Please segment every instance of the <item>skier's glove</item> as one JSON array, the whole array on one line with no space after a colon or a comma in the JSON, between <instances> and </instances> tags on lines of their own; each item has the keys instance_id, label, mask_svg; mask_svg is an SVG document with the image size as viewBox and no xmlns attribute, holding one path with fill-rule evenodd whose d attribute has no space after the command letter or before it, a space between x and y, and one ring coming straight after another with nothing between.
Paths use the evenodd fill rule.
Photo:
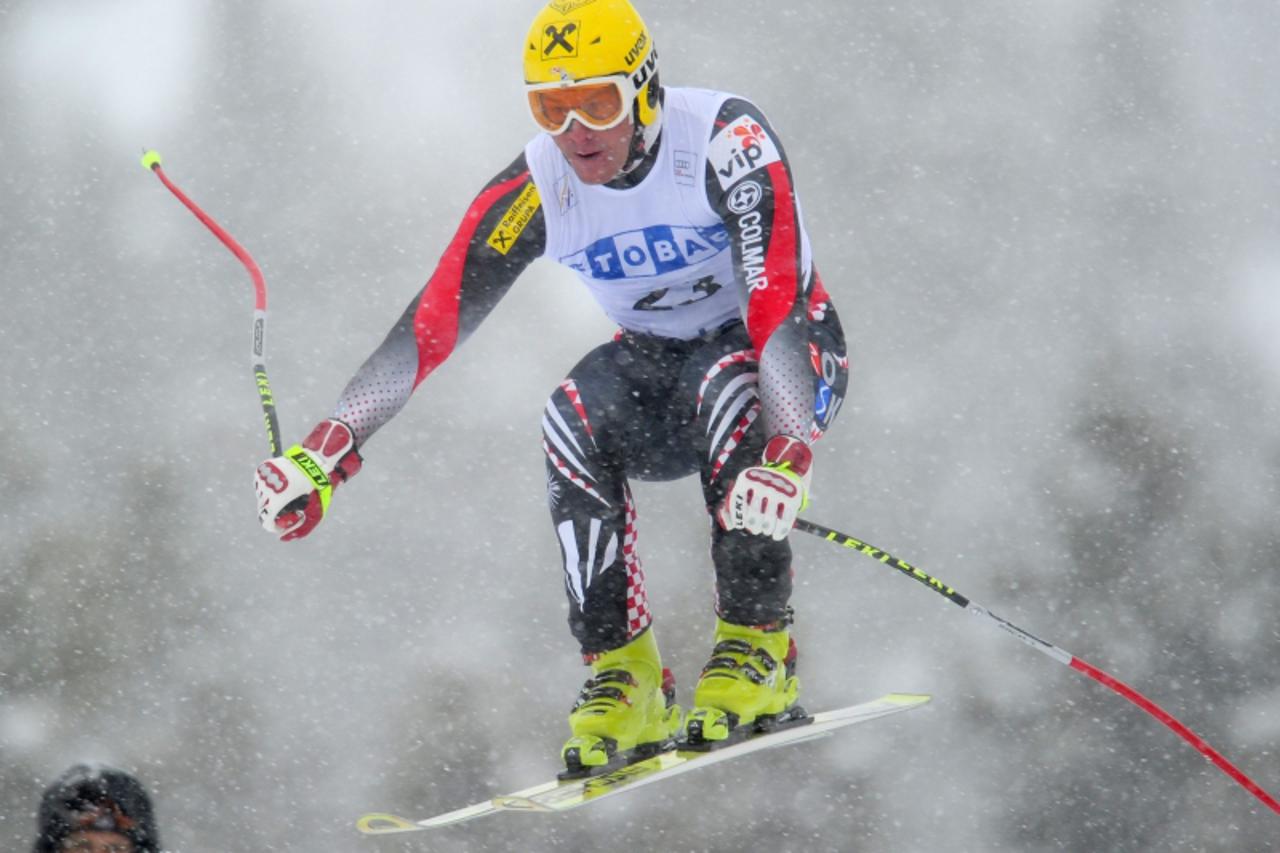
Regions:
<instances>
[{"instance_id":1,"label":"skier's glove","mask_svg":"<svg viewBox=\"0 0 1280 853\"><path fill-rule=\"evenodd\" d=\"M747 468L738 475L717 511L717 520L726 530L743 529L754 534L769 536L776 540L784 540L791 530L798 512L806 506L811 476L812 452L801 439L778 434L767 443L761 465Z\"/></svg>"},{"instance_id":2,"label":"skier's glove","mask_svg":"<svg viewBox=\"0 0 1280 853\"><path fill-rule=\"evenodd\" d=\"M283 542L306 536L320 523L327 509L334 489L357 473L362 465L351 429L339 420L329 419L318 424L301 444L290 448L282 455L263 462L256 470L255 477L259 521L267 531L280 535Z\"/></svg>"}]
</instances>

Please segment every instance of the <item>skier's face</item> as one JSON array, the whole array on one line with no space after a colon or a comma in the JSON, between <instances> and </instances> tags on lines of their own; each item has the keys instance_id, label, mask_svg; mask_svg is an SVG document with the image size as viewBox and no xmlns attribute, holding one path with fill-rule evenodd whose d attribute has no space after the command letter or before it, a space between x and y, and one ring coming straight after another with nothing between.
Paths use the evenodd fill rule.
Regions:
<instances>
[{"instance_id":1,"label":"skier's face","mask_svg":"<svg viewBox=\"0 0 1280 853\"><path fill-rule=\"evenodd\" d=\"M615 178L621 171L627 161L633 134L633 122L629 119L608 130L594 130L573 119L564 132L552 137L555 143L582 182L588 184L603 184Z\"/></svg>"}]
</instances>

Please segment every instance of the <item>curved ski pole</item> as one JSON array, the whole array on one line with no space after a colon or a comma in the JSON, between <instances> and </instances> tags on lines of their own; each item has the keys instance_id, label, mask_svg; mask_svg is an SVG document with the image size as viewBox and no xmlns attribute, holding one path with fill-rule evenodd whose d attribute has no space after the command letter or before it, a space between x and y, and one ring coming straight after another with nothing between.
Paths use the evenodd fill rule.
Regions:
<instances>
[{"instance_id":1,"label":"curved ski pole","mask_svg":"<svg viewBox=\"0 0 1280 853\"><path fill-rule=\"evenodd\" d=\"M197 205L164 174L159 153L151 149L144 153L141 159L143 167L154 173L169 191L191 211L242 263L252 278L255 291L255 302L252 347L251 353L253 369L263 413L271 455L276 456L281 454L278 417L273 396L265 369L265 340L267 309L267 297L265 279L260 269L249 253L224 229Z\"/></svg>"},{"instance_id":2,"label":"curved ski pole","mask_svg":"<svg viewBox=\"0 0 1280 853\"><path fill-rule=\"evenodd\" d=\"M951 587L918 568L879 548L849 535L799 518L793 528L854 550L899 571L923 584L968 612L994 622L997 627L1044 654L1109 688L1161 722L1192 746L1232 779L1247 790L1274 812L1280 815L1280 803L1271 795L1194 732L1158 705L1125 683L1062 649L1031 634L970 600Z\"/></svg>"}]
</instances>

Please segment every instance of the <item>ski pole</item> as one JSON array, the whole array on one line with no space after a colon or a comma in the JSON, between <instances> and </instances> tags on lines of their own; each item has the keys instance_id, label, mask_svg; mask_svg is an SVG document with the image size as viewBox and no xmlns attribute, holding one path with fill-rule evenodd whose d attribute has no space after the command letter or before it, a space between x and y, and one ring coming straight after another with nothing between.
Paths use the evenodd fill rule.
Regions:
<instances>
[{"instance_id":1,"label":"ski pole","mask_svg":"<svg viewBox=\"0 0 1280 853\"><path fill-rule=\"evenodd\" d=\"M252 278L255 291L255 301L252 346L252 364L264 417L271 455L280 456L279 425L275 404L265 368L265 339L267 308L267 297L265 279L257 264L246 250L224 229L197 205L167 177L162 168L160 155L155 150L147 150L141 158L142 165L157 176L167 189L193 213L242 263Z\"/></svg>"},{"instance_id":2,"label":"ski pole","mask_svg":"<svg viewBox=\"0 0 1280 853\"><path fill-rule=\"evenodd\" d=\"M1280 803L1271 795L1190 729L1154 702L1117 678L1058 647L1037 637L972 601L951 587L920 569L877 547L844 533L797 518L794 528L856 551L892 568L921 583L968 612L989 620L1002 630L1053 659L1085 675L1119 694L1161 722L1192 746L1236 782L1247 790L1274 812L1280 814Z\"/></svg>"}]
</instances>

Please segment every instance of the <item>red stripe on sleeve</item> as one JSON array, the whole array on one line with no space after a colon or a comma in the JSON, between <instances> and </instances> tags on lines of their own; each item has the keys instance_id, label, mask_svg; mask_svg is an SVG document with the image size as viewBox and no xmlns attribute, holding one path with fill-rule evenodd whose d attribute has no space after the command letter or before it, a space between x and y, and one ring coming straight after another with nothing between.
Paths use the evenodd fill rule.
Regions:
<instances>
[{"instance_id":1,"label":"red stripe on sleeve","mask_svg":"<svg viewBox=\"0 0 1280 853\"><path fill-rule=\"evenodd\" d=\"M501 198L526 181L529 175L527 171L514 178L486 189L472 203L423 292L414 316L414 332L417 343L419 360L415 384L415 388L452 353L457 343L461 285L467 254L476 231L483 218Z\"/></svg>"},{"instance_id":2,"label":"red stripe on sleeve","mask_svg":"<svg viewBox=\"0 0 1280 853\"><path fill-rule=\"evenodd\" d=\"M773 189L773 218L769 230L769 245L765 260L765 272L768 283L767 287L753 291L749 297L747 322L754 348L761 353L768 338L790 312L797 298L799 257L795 200L786 167L782 162L774 162L767 167Z\"/></svg>"}]
</instances>

